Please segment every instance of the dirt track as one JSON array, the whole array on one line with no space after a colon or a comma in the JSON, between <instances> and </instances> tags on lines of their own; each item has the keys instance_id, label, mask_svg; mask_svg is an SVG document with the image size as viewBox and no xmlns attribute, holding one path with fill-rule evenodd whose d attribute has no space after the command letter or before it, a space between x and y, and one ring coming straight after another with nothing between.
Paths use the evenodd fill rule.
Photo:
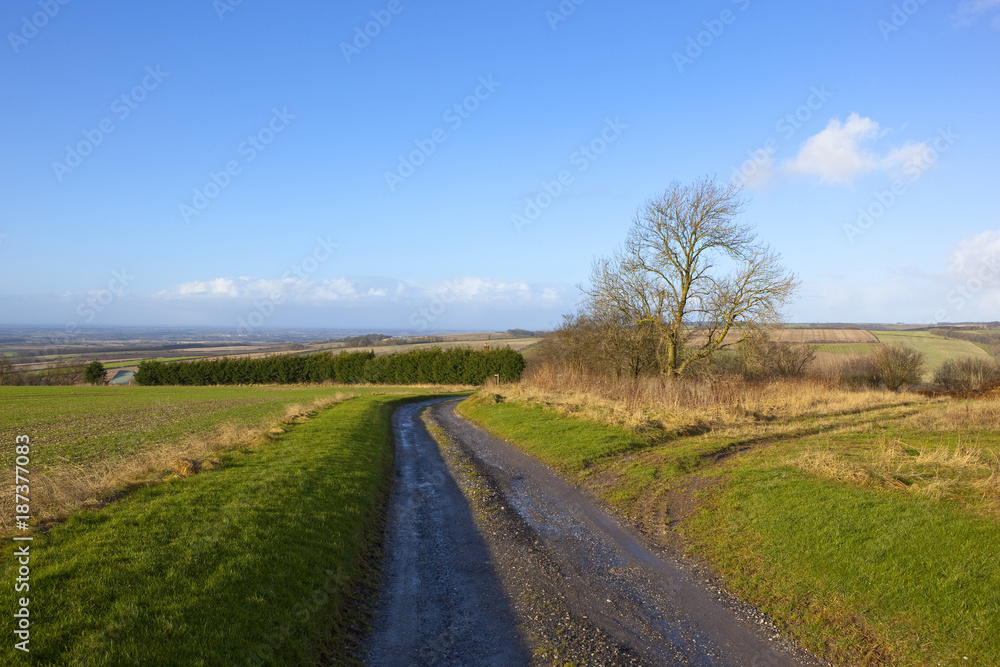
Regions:
<instances>
[{"instance_id":1,"label":"dirt track","mask_svg":"<svg viewBox=\"0 0 1000 667\"><path fill-rule=\"evenodd\" d=\"M390 508L390 530L382 590L370 652L371 665L490 665L554 664L629 665L721 665L773 667L818 663L801 654L794 658L785 642L765 636L766 621L744 607L739 614L685 570L648 548L641 538L597 507L590 499L524 453L459 418L454 412L455 402L438 400L405 406L396 413L397 477ZM416 415L427 405L432 418L448 435L440 450Z\"/></svg>"}]
</instances>

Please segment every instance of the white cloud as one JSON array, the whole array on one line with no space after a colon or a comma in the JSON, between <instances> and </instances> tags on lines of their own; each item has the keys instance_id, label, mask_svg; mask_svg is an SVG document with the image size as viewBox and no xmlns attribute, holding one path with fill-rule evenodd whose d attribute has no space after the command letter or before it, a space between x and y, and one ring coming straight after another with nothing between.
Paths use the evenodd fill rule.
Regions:
<instances>
[{"instance_id":1,"label":"white cloud","mask_svg":"<svg viewBox=\"0 0 1000 667\"><path fill-rule=\"evenodd\" d=\"M446 294L451 300L471 305L502 305L553 304L559 300L559 292L553 288L534 286L518 281L500 281L489 278L465 277L432 283L409 283L388 279L354 279L342 278L313 281L290 278L268 279L243 276L237 278L223 277L206 280L185 282L156 292L153 297L158 299L193 302L249 302L262 299L275 299L279 294L283 302L320 305L333 303L374 305L384 303L419 304Z\"/></svg>"},{"instance_id":2,"label":"white cloud","mask_svg":"<svg viewBox=\"0 0 1000 667\"><path fill-rule=\"evenodd\" d=\"M831 120L825 129L805 141L796 157L786 161L781 165L784 172L795 175L811 175L819 177L821 181L833 183L851 183L860 175L872 171L878 167L879 160L869 152L863 146L879 137L879 125L868 117L863 118L853 113L844 124L838 119Z\"/></svg>"},{"instance_id":3,"label":"white cloud","mask_svg":"<svg viewBox=\"0 0 1000 667\"><path fill-rule=\"evenodd\" d=\"M1000 9L1000 0L968 0L959 4L957 13L952 18L956 27L970 27L978 16L989 13L993 10ZM991 25L993 29L1000 30L1000 14L992 18Z\"/></svg>"},{"instance_id":4,"label":"white cloud","mask_svg":"<svg viewBox=\"0 0 1000 667\"><path fill-rule=\"evenodd\" d=\"M886 135L889 131L881 131L878 123L868 117L862 117L855 112L843 123L838 119L832 119L825 129L806 140L795 157L783 161L778 168L781 173L792 176L812 176L825 183L840 184L851 184L859 177L877 170L885 171L897 177L905 166L925 159L928 149L925 143L908 143L901 147L892 149L880 156L871 145Z\"/></svg>"},{"instance_id":5,"label":"white cloud","mask_svg":"<svg viewBox=\"0 0 1000 667\"><path fill-rule=\"evenodd\" d=\"M965 238L950 249L948 255L948 274L952 281L991 288L1000 288L1000 231L986 231L974 236Z\"/></svg>"},{"instance_id":6,"label":"white cloud","mask_svg":"<svg viewBox=\"0 0 1000 667\"><path fill-rule=\"evenodd\" d=\"M495 305L506 304L514 305L538 302L550 302L558 300L559 296L555 289L544 287L534 287L524 282L515 281L513 282L499 281L489 278L464 277L453 280L448 280L423 288L423 298L449 297L458 302L480 304L484 305L491 304Z\"/></svg>"},{"instance_id":7,"label":"white cloud","mask_svg":"<svg viewBox=\"0 0 1000 667\"><path fill-rule=\"evenodd\" d=\"M278 295L295 302L323 302L353 300L366 296L384 296L384 291L369 289L360 293L355 284L344 278L319 281L300 280L291 278L277 279L263 279L244 276L237 278L222 277L204 281L193 281L184 283L156 292L153 297L172 300L219 300L250 301L256 299L270 299Z\"/></svg>"}]
</instances>

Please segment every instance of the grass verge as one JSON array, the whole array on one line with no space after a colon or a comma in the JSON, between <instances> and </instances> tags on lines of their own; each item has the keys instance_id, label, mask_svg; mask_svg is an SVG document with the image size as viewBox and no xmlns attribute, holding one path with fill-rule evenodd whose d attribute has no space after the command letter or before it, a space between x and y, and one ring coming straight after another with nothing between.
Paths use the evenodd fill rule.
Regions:
<instances>
[{"instance_id":1,"label":"grass verge","mask_svg":"<svg viewBox=\"0 0 1000 667\"><path fill-rule=\"evenodd\" d=\"M363 626L365 588L372 586L386 498L391 482L391 413L401 397L367 395L337 404L251 453L233 452L223 455L220 468L138 490L98 512L74 513L67 521L36 537L31 546L30 593L31 632L31 664L90 665L214 665L351 663L357 627ZM0 569L5 583L17 577L12 543L5 541ZM2 648L6 665L14 662L13 640ZM13 608L11 585L6 607Z\"/></svg>"},{"instance_id":2,"label":"grass verge","mask_svg":"<svg viewBox=\"0 0 1000 667\"><path fill-rule=\"evenodd\" d=\"M615 425L567 414L562 402L543 407L529 400L495 402L491 394L482 394L459 405L460 413L563 472L666 544L679 527L688 545L723 577L731 591L770 614L778 625L818 655L842 665L1000 664L1000 561L1000 527L995 510L998 495L997 401L857 403L845 411L837 401L826 414L794 415L735 429L724 422L703 433L659 439ZM690 488L692 505L678 515L670 503Z\"/></svg>"},{"instance_id":3,"label":"grass verge","mask_svg":"<svg viewBox=\"0 0 1000 667\"><path fill-rule=\"evenodd\" d=\"M959 506L918 497L839 484L789 468L747 466L733 470L720 494L691 522L688 532L701 552L708 556L733 591L757 604L814 652L843 665L925 665L1000 664L1000 568L995 557L1000 549L1000 524L965 511Z\"/></svg>"}]
</instances>

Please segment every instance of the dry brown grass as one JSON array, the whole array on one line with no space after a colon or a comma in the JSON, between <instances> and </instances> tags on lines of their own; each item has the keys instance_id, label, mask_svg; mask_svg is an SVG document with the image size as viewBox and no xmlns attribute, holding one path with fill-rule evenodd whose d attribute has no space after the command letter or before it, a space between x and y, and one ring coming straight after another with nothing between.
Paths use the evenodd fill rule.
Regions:
<instances>
[{"instance_id":1,"label":"dry brown grass","mask_svg":"<svg viewBox=\"0 0 1000 667\"><path fill-rule=\"evenodd\" d=\"M737 378L708 381L693 379L679 381L656 377L632 379L599 378L569 370L556 371L552 366L539 365L530 369L521 382L487 389L511 399L544 405L560 413L576 415L607 423L622 425L637 430L653 428L685 432L748 427L764 423L837 415L857 414L888 407L929 403L934 400L919 395L881 391L858 392L841 389L833 382L815 379L804 379L752 382Z\"/></svg>"},{"instance_id":2,"label":"dry brown grass","mask_svg":"<svg viewBox=\"0 0 1000 667\"><path fill-rule=\"evenodd\" d=\"M921 412L907 418L905 425L913 428L931 431L1000 431L1000 393L995 392L982 398L957 401L951 400L947 401L940 407L932 411Z\"/></svg>"},{"instance_id":3,"label":"dry brown grass","mask_svg":"<svg viewBox=\"0 0 1000 667\"><path fill-rule=\"evenodd\" d=\"M921 495L938 500L946 499L964 501L979 510L995 515L1000 514L1000 456L974 442L961 442L956 445L925 446L915 447L899 440L890 440L884 438L873 448L857 452L834 451L829 449L811 450L790 460L791 464L810 473L863 486L887 488Z\"/></svg>"},{"instance_id":4,"label":"dry brown grass","mask_svg":"<svg viewBox=\"0 0 1000 667\"><path fill-rule=\"evenodd\" d=\"M819 344L824 343L878 343L879 339L869 331L856 329L822 329L800 328L786 328L775 330L773 334L776 340L783 342Z\"/></svg>"},{"instance_id":5,"label":"dry brown grass","mask_svg":"<svg viewBox=\"0 0 1000 667\"><path fill-rule=\"evenodd\" d=\"M227 452L253 450L284 431L290 425L308 418L319 410L349 398L350 394L338 392L334 396L319 398L306 405L292 404L286 407L284 417L277 423L257 428L243 427L221 422L212 432L189 435L178 441L168 442L123 460L97 460L81 465L65 459L43 471L35 472L31 478L31 506L33 515L41 525L64 519L73 511L80 508L96 509L132 490L174 478L188 476L219 466L219 456ZM13 496L6 494L0 497L0 534L9 534L12 528Z\"/></svg>"}]
</instances>

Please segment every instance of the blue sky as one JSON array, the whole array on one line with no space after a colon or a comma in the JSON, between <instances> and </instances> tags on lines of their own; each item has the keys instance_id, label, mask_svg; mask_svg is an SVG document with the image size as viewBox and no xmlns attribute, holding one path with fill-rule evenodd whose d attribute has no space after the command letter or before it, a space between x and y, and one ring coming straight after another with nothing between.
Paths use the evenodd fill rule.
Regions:
<instances>
[{"instance_id":1,"label":"blue sky","mask_svg":"<svg viewBox=\"0 0 1000 667\"><path fill-rule=\"evenodd\" d=\"M639 205L675 181L688 182L707 174L742 181L749 204L745 216L803 280L799 299L787 309L788 321L926 322L1000 319L1000 221L995 200L1000 144L1000 0L770 2L729 0L701 3L555 1L436 6L411 0L280 5L252 0L200 0L168 4L15 0L0 9L0 73L5 98L0 109L0 324L53 324L74 332L90 326L178 324L240 329L293 326L421 330L549 328L575 308L592 260L620 244Z\"/></svg>"}]
</instances>

